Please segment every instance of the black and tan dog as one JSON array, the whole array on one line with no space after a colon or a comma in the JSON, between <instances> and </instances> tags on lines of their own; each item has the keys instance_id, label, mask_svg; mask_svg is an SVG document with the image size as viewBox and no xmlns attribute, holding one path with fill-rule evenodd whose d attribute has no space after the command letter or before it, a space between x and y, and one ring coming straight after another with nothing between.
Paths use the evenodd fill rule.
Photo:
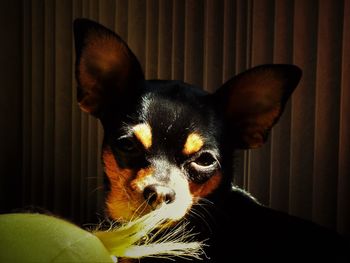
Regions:
<instances>
[{"instance_id":1,"label":"black and tan dog","mask_svg":"<svg viewBox=\"0 0 350 263\"><path fill-rule=\"evenodd\" d=\"M108 186L106 201L106 210L110 218L117 220L127 220L138 214L144 214L164 204L170 207L169 219L175 221L187 218L199 234L199 239L207 239L206 256L203 260L210 262L249 262L253 260L266 260L270 262L304 261L308 259L335 262L345 257L346 249L345 241L334 233L306 221L261 206L249 195L231 185L233 151L238 148L258 148L266 141L269 131L279 118L287 100L300 80L301 70L294 65L262 65L241 73L228 81L213 94L208 94L202 90L180 81L160 80L145 80L143 71L137 59L127 45L118 35L101 25L85 19L77 19L74 24L76 55L76 76L78 84L78 101L82 110L100 119L104 129L103 160ZM198 205L205 201L204 207Z\"/></svg>"}]
</instances>

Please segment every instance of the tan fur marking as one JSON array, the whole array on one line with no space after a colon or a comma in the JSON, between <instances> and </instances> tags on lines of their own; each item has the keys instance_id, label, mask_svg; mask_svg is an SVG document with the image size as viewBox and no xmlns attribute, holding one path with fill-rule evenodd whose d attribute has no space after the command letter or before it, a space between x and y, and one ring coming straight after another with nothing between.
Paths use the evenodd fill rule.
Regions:
<instances>
[{"instance_id":1,"label":"tan fur marking","mask_svg":"<svg viewBox=\"0 0 350 263\"><path fill-rule=\"evenodd\" d=\"M136 177L130 184L132 189L136 191L143 191L146 186L153 183L157 183L156 179L152 177L154 171L153 167L148 167L138 171Z\"/></svg>"},{"instance_id":2,"label":"tan fur marking","mask_svg":"<svg viewBox=\"0 0 350 263\"><path fill-rule=\"evenodd\" d=\"M191 182L190 185L190 189L191 193L194 198L199 197L205 197L216 189L220 183L222 178L222 176L220 172L217 172L216 174L212 176L209 180L202 184L198 184Z\"/></svg>"},{"instance_id":3,"label":"tan fur marking","mask_svg":"<svg viewBox=\"0 0 350 263\"><path fill-rule=\"evenodd\" d=\"M152 134L151 127L146 123L141 123L143 124L139 124L133 127L133 130L136 137L143 145L146 149L149 149L151 147L152 143Z\"/></svg>"},{"instance_id":4,"label":"tan fur marking","mask_svg":"<svg viewBox=\"0 0 350 263\"><path fill-rule=\"evenodd\" d=\"M188 136L183 149L183 154L188 155L190 155L197 152L203 147L204 143L202 138L199 134L194 132L194 133L189 134L189 136Z\"/></svg>"},{"instance_id":5,"label":"tan fur marking","mask_svg":"<svg viewBox=\"0 0 350 263\"><path fill-rule=\"evenodd\" d=\"M122 221L126 221L131 219L137 213L138 209L143 210L140 206L144 203L143 195L138 191L133 190L130 185L132 180L136 175L136 171L129 169L123 169L119 167L110 148L106 146L103 150L103 159L105 172L110 182L111 188L106 201L106 206L107 212L111 218L115 220Z\"/></svg>"}]
</instances>

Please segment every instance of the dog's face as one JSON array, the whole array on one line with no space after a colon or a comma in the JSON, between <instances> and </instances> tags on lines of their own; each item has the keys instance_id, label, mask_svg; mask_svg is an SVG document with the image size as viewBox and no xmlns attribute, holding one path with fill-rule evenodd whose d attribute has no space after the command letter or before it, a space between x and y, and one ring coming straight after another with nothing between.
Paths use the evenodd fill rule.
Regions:
<instances>
[{"instance_id":1,"label":"dog's face","mask_svg":"<svg viewBox=\"0 0 350 263\"><path fill-rule=\"evenodd\" d=\"M146 81L142 84L142 91L134 97L135 101L129 101L129 106L118 112L122 114L115 113L101 118L105 131L105 138L103 148L103 158L105 170L110 182L110 191L107 201L109 214L114 218L129 219L139 213L146 213L160 205L165 204L169 206L169 218L177 220L184 216L198 198L205 196L214 190L219 185L221 178L220 169L219 130L215 129L216 122L215 113L211 108L206 94L184 84L180 82Z\"/></svg>"},{"instance_id":2,"label":"dog's face","mask_svg":"<svg viewBox=\"0 0 350 263\"><path fill-rule=\"evenodd\" d=\"M163 205L169 206L169 219L177 221L182 218L198 200L212 194L231 175L225 175L225 166L230 165L228 153L235 148L258 148L265 142L268 132L281 115L285 103L300 79L301 73L297 67L289 65L266 65L257 67L240 74L227 82L213 94L209 94L188 84L178 81L145 80L139 62L123 40L113 32L98 24L84 19L75 20L74 30L77 56L76 67L76 74L78 85L78 101L81 109L99 118L104 128L105 135L102 151L102 157L109 187L106 205L109 216L118 220L128 220Z\"/></svg>"}]
</instances>

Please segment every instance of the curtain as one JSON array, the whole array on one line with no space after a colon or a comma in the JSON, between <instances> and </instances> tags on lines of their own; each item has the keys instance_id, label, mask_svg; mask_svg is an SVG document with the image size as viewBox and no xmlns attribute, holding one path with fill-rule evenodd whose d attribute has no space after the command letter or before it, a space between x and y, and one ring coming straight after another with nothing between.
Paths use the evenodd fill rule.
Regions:
<instances>
[{"instance_id":1,"label":"curtain","mask_svg":"<svg viewBox=\"0 0 350 263\"><path fill-rule=\"evenodd\" d=\"M290 100L280 121L273 129L267 144L258 150L238 151L235 155L235 168L234 183L249 191L262 203L273 208L308 219L350 236L350 1L344 0L277 0L150 0L146 1L134 0L55 0L17 0L1 4L1 25L4 39L1 43L1 76L2 80L0 104L1 137L2 149L0 154L1 212L7 212L14 208L29 205L40 206L77 222L86 223L100 213L104 197L102 189L103 181L100 153L103 130L95 119L80 111L75 100L74 56L72 29L73 18L84 17L96 20L115 31L124 38L139 59L147 78L179 79L202 87L211 93L232 76L253 66L266 63L294 63L303 69L303 76L301 82Z\"/></svg>"}]
</instances>

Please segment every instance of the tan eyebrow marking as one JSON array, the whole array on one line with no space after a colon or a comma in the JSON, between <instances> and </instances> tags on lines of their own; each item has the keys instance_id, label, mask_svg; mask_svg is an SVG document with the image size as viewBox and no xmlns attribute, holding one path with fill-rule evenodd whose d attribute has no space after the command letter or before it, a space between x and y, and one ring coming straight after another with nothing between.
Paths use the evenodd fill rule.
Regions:
<instances>
[{"instance_id":1,"label":"tan eyebrow marking","mask_svg":"<svg viewBox=\"0 0 350 263\"><path fill-rule=\"evenodd\" d=\"M148 123L142 123L133 127L133 130L136 137L143 145L146 149L150 148L152 144L152 133L151 128Z\"/></svg>"},{"instance_id":2,"label":"tan eyebrow marking","mask_svg":"<svg viewBox=\"0 0 350 263\"><path fill-rule=\"evenodd\" d=\"M194 132L194 133L189 134L186 141L182 152L184 153L182 154L189 155L197 152L203 147L204 143L204 142L202 138L198 133Z\"/></svg>"}]
</instances>

